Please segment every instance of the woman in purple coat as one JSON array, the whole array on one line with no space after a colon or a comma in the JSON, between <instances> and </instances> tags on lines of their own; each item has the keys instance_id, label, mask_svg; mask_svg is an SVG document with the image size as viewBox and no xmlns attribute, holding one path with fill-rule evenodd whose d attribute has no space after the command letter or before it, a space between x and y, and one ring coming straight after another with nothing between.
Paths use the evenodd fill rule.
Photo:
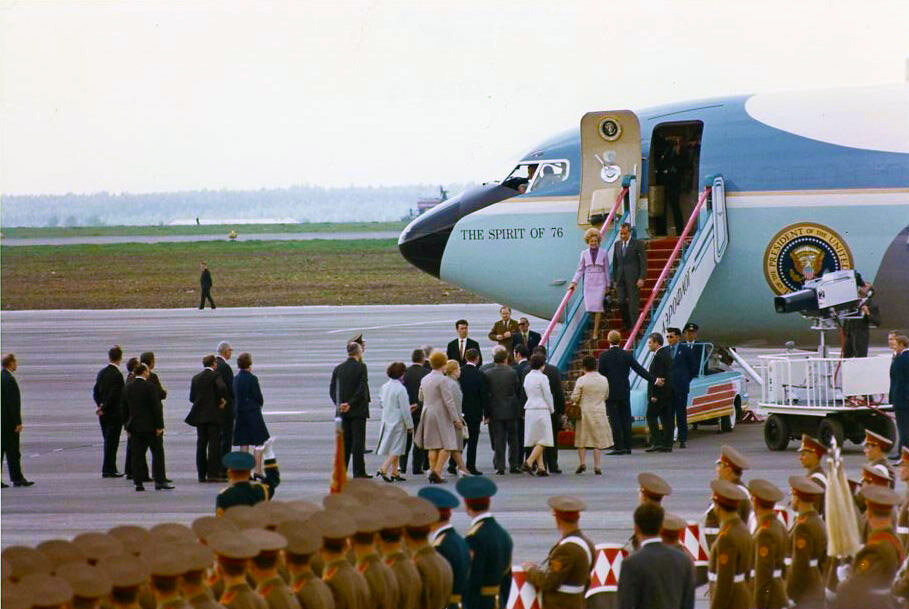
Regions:
<instances>
[{"instance_id":1,"label":"woman in purple coat","mask_svg":"<svg viewBox=\"0 0 909 609\"><path fill-rule=\"evenodd\" d=\"M600 247L600 231L595 228L590 228L585 232L584 239L589 247L581 252L578 269L569 287L574 288L583 276L584 282L584 300L585 308L588 313L594 313L594 327L592 336L595 341L599 336L599 330L602 314L604 310L603 304L605 292L610 286L609 266L607 252Z\"/></svg>"}]
</instances>

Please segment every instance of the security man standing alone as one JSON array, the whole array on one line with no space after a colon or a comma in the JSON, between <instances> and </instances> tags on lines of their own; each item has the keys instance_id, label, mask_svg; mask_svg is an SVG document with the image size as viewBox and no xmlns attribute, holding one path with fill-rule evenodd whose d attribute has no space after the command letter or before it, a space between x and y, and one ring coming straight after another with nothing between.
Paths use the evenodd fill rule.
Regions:
<instances>
[{"instance_id":1,"label":"security man standing alone","mask_svg":"<svg viewBox=\"0 0 909 609\"><path fill-rule=\"evenodd\" d=\"M20 435L23 428L21 414L21 396L18 384L12 373L17 370L17 361L14 354L10 353L2 356L2 372L0 372L0 386L2 393L0 400L2 404L2 450L2 454L6 459L11 482L17 487L29 487L35 483L24 478L21 468ZM3 488L8 488L7 484L3 483Z\"/></svg>"},{"instance_id":2,"label":"security man standing alone","mask_svg":"<svg viewBox=\"0 0 909 609\"><path fill-rule=\"evenodd\" d=\"M211 296L211 290L213 283L210 272L207 268L206 262L201 262L200 265L201 273L200 278L201 296L199 310L203 310L206 299L208 300L213 310L216 308L215 304Z\"/></svg>"}]
</instances>

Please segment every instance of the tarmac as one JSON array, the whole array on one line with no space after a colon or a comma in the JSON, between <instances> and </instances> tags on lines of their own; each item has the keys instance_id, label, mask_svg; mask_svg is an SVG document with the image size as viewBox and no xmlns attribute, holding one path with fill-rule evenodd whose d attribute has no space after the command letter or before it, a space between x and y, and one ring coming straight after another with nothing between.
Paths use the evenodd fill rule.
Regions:
<instances>
[{"instance_id":1,"label":"tarmac","mask_svg":"<svg viewBox=\"0 0 909 609\"><path fill-rule=\"evenodd\" d=\"M178 235L163 235L159 236L145 235L88 236L43 238L3 238L0 242L3 246L51 246L99 244L144 243L165 243L215 241L229 241L228 236L224 234ZM396 239L400 236L400 231L382 231L360 232L311 232L289 233L253 233L249 234L239 233L234 241L282 241Z\"/></svg>"},{"instance_id":2,"label":"tarmac","mask_svg":"<svg viewBox=\"0 0 909 609\"><path fill-rule=\"evenodd\" d=\"M188 524L198 516L212 514L219 485L197 483L194 463L195 433L183 420L187 413L190 378L201 369L201 357L225 339L234 346L234 356L249 351L265 397L265 420L275 441L282 481L276 499L308 498L317 501L329 490L334 444L333 406L327 396L331 368L344 359L346 340L363 330L373 399L367 431L367 447L375 448L381 416L378 399L386 365L393 360L408 361L413 348L427 343L440 348L454 337L454 321L463 317L471 322L471 336L479 341L486 358L493 347L486 334L498 316L498 305L459 305L243 308L207 310L3 311L0 332L3 352L16 352L19 364L17 375L23 398L22 468L34 487L5 489L0 496L3 547L22 543L34 545L41 541L129 523L149 526L166 520ZM668 510L692 521L701 518L709 503L715 461L722 444L733 444L752 461L746 479L762 477L784 488L789 475L800 472L795 442L784 452L771 452L764 446L761 424L738 424L731 433L720 434L714 426L691 431L688 449L653 455L637 448L631 456L604 456L603 477L592 474L592 455L588 455L588 473L575 475L578 459L576 450L560 450L561 474L542 479L521 475L493 476L487 430L483 427L477 465L500 486L492 510L515 539L514 563L543 560L557 536L545 499L556 494L578 495L589 504L580 524L595 542L623 543L631 533L631 514L638 501L636 476L641 471L655 471L671 483L674 492L663 502ZM114 343L122 345L127 358L149 349L156 353L157 371L169 394L165 404L167 472L177 489L136 493L127 480L100 478L101 438L91 394L96 373L106 362L106 351ZM859 446L846 445L848 469L854 473L863 461ZM408 473L404 487L413 494L426 482ZM469 524L466 515L458 509L452 523L463 532ZM367 455L367 471L374 472L380 463L378 456ZM757 402L760 388L749 382L752 404ZM531 327L542 333L545 323L531 317ZM761 350L743 350L746 359L754 361ZM703 338L709 341L709 324L701 321ZM124 435L117 466L123 465Z\"/></svg>"}]
</instances>

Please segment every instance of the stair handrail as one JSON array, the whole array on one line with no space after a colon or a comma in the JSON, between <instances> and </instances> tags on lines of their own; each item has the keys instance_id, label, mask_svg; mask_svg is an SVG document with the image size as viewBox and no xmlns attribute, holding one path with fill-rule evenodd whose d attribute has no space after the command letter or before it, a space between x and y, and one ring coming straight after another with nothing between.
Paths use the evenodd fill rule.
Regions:
<instances>
[{"instance_id":1,"label":"stair handrail","mask_svg":"<svg viewBox=\"0 0 909 609\"><path fill-rule=\"evenodd\" d=\"M702 192L694 209L672 252L656 282L644 307L640 313L636 323L623 348L627 351L633 347L634 341L643 324L644 320L651 309L658 293L668 276L674 262L679 256L686 239L689 235L712 189L712 185L708 184Z\"/></svg>"},{"instance_id":2,"label":"stair handrail","mask_svg":"<svg viewBox=\"0 0 909 609\"><path fill-rule=\"evenodd\" d=\"M540 344L547 344L550 337L556 325L560 319L572 296L577 286L570 285L565 294L558 308L547 327L540 340ZM628 186L622 188L616 199L613 207L603 224L600 230L600 239L602 243L607 228L614 219L618 210L620 205L624 203L624 199L630 190Z\"/></svg>"}]
</instances>

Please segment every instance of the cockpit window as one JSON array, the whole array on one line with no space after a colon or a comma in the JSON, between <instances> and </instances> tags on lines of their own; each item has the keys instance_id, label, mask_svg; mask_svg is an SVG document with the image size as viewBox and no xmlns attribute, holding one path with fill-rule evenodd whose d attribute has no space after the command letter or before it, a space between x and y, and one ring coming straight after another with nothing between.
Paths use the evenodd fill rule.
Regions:
<instances>
[{"instance_id":1,"label":"cockpit window","mask_svg":"<svg viewBox=\"0 0 909 609\"><path fill-rule=\"evenodd\" d=\"M503 182L503 185L518 190L521 194L543 190L566 180L569 174L569 160L559 159L561 160L547 160L519 163L512 171Z\"/></svg>"}]
</instances>

